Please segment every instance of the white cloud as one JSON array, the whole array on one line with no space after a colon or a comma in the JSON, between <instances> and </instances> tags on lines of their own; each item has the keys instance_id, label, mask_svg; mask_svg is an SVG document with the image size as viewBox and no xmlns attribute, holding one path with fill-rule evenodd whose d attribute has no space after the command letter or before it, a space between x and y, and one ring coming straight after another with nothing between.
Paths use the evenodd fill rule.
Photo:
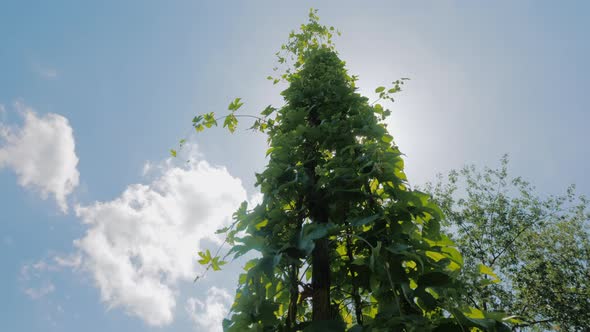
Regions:
<instances>
[{"instance_id":1,"label":"white cloud","mask_svg":"<svg viewBox=\"0 0 590 332\"><path fill-rule=\"evenodd\" d=\"M151 162L147 161L144 165L142 169L142 175L145 176L153 169L153 164Z\"/></svg>"},{"instance_id":2,"label":"white cloud","mask_svg":"<svg viewBox=\"0 0 590 332\"><path fill-rule=\"evenodd\" d=\"M185 308L190 318L197 326L197 331L212 332L222 332L222 321L227 316L230 307L233 301L232 297L226 290L215 287L211 287L208 291L206 300L204 302L195 298L189 298L186 303Z\"/></svg>"},{"instance_id":3,"label":"white cloud","mask_svg":"<svg viewBox=\"0 0 590 332\"><path fill-rule=\"evenodd\" d=\"M46 279L46 275L49 271L54 272L59 270L58 266L49 262L49 263L45 260L41 260L37 262L29 264L25 264L21 267L19 281L24 285L23 292L33 300L38 300L55 291L55 286L51 281Z\"/></svg>"},{"instance_id":4,"label":"white cloud","mask_svg":"<svg viewBox=\"0 0 590 332\"><path fill-rule=\"evenodd\" d=\"M43 259L37 262L32 264L25 264L21 267L20 274L20 280L24 282L32 281L30 280L34 279L40 279L46 271L53 270L53 266L47 263Z\"/></svg>"},{"instance_id":5,"label":"white cloud","mask_svg":"<svg viewBox=\"0 0 590 332\"><path fill-rule=\"evenodd\" d=\"M58 205L63 212L67 212L67 197L79 183L79 173L77 169L78 159L75 152L75 143L73 135L73 131L65 117L53 113L39 116L30 108L18 102L15 107L24 115L24 124L19 128L8 127L0 122L0 168L7 167L12 169L16 174L20 185L40 192L42 198L46 199L50 194L54 196Z\"/></svg>"},{"instance_id":6,"label":"white cloud","mask_svg":"<svg viewBox=\"0 0 590 332\"><path fill-rule=\"evenodd\" d=\"M47 283L45 284L39 288L35 289L36 288L28 288L24 290L25 294L27 294L31 299L36 300L41 298L55 291L55 286L51 283Z\"/></svg>"},{"instance_id":7,"label":"white cloud","mask_svg":"<svg viewBox=\"0 0 590 332\"><path fill-rule=\"evenodd\" d=\"M49 257L30 264L22 264L20 272L20 281L28 281L41 278L48 272L56 272L66 268L77 269L81 263L81 257L79 253L63 256L51 253Z\"/></svg>"},{"instance_id":8,"label":"white cloud","mask_svg":"<svg viewBox=\"0 0 590 332\"><path fill-rule=\"evenodd\" d=\"M198 272L197 253L202 239L216 239L214 231L230 222L232 213L247 196L240 180L231 176L225 168L212 166L203 160L180 167L169 166L162 170L162 174L148 185L138 184L131 185L116 199L106 202L97 202L88 206L80 206L76 208L77 215L89 228L84 237L75 241L82 257L80 268L90 273L101 293L102 300L111 307L123 308L127 313L140 317L151 325L164 325L172 322L177 296L177 288L180 281L192 281Z\"/></svg>"},{"instance_id":9,"label":"white cloud","mask_svg":"<svg viewBox=\"0 0 590 332\"><path fill-rule=\"evenodd\" d=\"M62 267L66 267L74 269L76 269L80 267L82 258L80 254L79 253L75 253L67 256L54 256L53 259L55 261L56 265Z\"/></svg>"}]
</instances>

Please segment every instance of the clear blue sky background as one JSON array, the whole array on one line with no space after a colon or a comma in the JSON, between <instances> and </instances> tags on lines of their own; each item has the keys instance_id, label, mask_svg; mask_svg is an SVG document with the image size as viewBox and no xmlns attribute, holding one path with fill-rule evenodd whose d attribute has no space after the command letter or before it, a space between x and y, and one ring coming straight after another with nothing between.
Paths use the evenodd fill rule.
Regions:
<instances>
[{"instance_id":1,"label":"clear blue sky background","mask_svg":"<svg viewBox=\"0 0 590 332\"><path fill-rule=\"evenodd\" d=\"M17 101L35 109L39 116L53 112L67 118L74 132L80 184L68 199L71 205L114 200L129 184L150 182L141 172L145 162L158 163L168 157L167 152L189 129L193 114L224 110L234 97L243 97L247 112L254 112L269 104L281 105L280 86L273 86L264 78L271 73L275 53L290 31L305 21L309 7L318 8L321 21L343 31L336 44L351 73L359 75L361 91L371 98L373 89L403 76L412 78L391 109L390 129L402 151L406 153L406 169L411 182L418 184L434 178L435 174L470 163L495 166L502 153L510 153L513 173L531 180L542 194L560 193L573 182L581 193L590 195L589 123L590 45L588 41L590 2L520 1L484 2L460 1L338 1L326 2L228 1L211 2L189 1L5 1L0 2L0 102L6 110L0 114L1 123L19 127L23 120L13 105ZM36 278L23 278L23 267L59 254L75 251L72 241L83 236L87 228L72 211L64 215L52 199L44 200L35 192L20 186L11 167L0 168L0 295L0 319L4 331L198 331L185 312L182 300L190 296L201 297L212 284L232 290L235 276L226 274L198 285L181 282L173 323L154 328L121 307L105 304L90 274L69 269L41 270ZM253 173L264 166L265 137L244 131L230 136L220 129L196 137L200 152L209 163L226 167L230 174L241 179L250 196L255 193ZM55 290L33 300L24 290L50 284Z\"/></svg>"}]
</instances>

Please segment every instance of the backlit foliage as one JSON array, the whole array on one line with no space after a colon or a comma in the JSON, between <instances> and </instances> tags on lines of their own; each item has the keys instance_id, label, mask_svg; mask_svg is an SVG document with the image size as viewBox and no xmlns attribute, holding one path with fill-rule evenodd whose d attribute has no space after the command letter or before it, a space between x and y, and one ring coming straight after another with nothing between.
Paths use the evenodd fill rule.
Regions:
<instances>
[{"instance_id":1,"label":"backlit foliage","mask_svg":"<svg viewBox=\"0 0 590 332\"><path fill-rule=\"evenodd\" d=\"M289 86L282 93L285 103L281 108L269 106L256 118L251 128L268 135L268 164L263 172L256 175L257 185L264 196L262 203L250 209L245 202L234 215L234 224L221 230L231 248L225 258L236 258L254 250L259 255L244 266L229 317L222 323L225 331L439 331L506 330L504 313L483 313L477 309L459 305L454 299L459 297L462 287L456 280L463 263L462 257L450 239L440 232L441 209L424 193L410 189L404 170L402 155L383 122L391 113L379 104L370 104L367 98L358 94L355 84L356 78L348 74L331 41L337 30L319 24L316 11L311 10L308 23L292 34L278 53L277 77L268 77L275 83L284 82ZM211 113L195 117L193 125L197 132L216 125L218 120L233 133L238 123L241 99L236 99L229 107L230 114L217 118ZM394 81L390 88L380 87L375 90L381 100L393 100L392 95L399 92L406 79ZM220 269L223 259L207 251L201 254L201 262L214 270Z\"/></svg>"}]
</instances>

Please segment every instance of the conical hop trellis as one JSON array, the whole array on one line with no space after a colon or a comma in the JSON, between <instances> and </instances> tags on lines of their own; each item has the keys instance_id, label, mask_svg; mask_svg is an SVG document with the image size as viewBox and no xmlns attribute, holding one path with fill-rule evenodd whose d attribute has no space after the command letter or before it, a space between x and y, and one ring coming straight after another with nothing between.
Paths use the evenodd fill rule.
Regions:
<instances>
[{"instance_id":1,"label":"conical hop trellis","mask_svg":"<svg viewBox=\"0 0 590 332\"><path fill-rule=\"evenodd\" d=\"M410 189L404 172L402 155L383 122L391 112L355 92L355 77L349 75L334 48L332 37L336 30L319 24L316 12L311 10L307 24L301 26L300 31L291 33L288 41L277 54L279 65L286 69L276 77L269 77L274 83L285 82L289 87L281 93L286 103L280 108L266 107L250 127L269 136L268 164L262 174L256 174L258 186L264 196L262 203L251 209L244 203L234 215L234 224L221 230L231 248L225 257L202 252L200 262L215 270L225 263L224 258L237 258L254 249L260 256L247 262L241 275L229 318L222 323L225 331L432 331L509 330L501 321L506 319L503 313L488 313L458 304L462 286L455 280L463 263L461 255L446 235L440 233L441 211L426 194ZM239 98L229 105L229 114L217 118L213 112L193 118L193 125L197 132L216 125L219 119L232 133L236 128L242 103ZM392 95L400 91L405 79L394 81L391 88L380 87L376 89L379 99L393 101Z\"/></svg>"}]
</instances>

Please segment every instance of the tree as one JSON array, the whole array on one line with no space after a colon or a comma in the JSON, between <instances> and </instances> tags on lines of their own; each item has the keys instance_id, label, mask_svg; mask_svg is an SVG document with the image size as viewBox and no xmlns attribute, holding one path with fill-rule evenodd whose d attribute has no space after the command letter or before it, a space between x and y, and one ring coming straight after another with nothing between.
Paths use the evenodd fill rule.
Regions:
<instances>
[{"instance_id":1,"label":"tree","mask_svg":"<svg viewBox=\"0 0 590 332\"><path fill-rule=\"evenodd\" d=\"M237 258L253 250L260 256L247 262L241 275L230 317L222 323L226 331L459 331L473 328L500 330L506 327L499 321L506 317L500 313L488 313L471 307L457 305L461 286L456 280L463 262L461 255L447 236L440 232L441 209L423 192L411 190L404 173L402 155L383 122L390 113L379 104L371 104L356 92L355 77L348 74L332 43L335 28L319 25L316 12L311 10L308 24L301 26L300 32L291 32L288 41L277 54L279 64L287 69L277 77L269 77L275 84L282 81L289 85L282 93L286 104L280 108L267 106L251 127L268 135L268 166L255 177L264 197L262 203L249 210L245 202L234 215L234 224L219 231L226 234L226 241L231 247L226 257ZM234 132L238 121L241 99L237 99L229 105L230 114L216 118L214 112L195 117L192 124L198 132L215 125L223 118L223 126ZM216 271L225 263L222 257L207 251L201 253L201 263ZM392 95L400 91L405 79L399 79L390 88L380 87L375 90L380 99L393 101Z\"/></svg>"},{"instance_id":2,"label":"tree","mask_svg":"<svg viewBox=\"0 0 590 332\"><path fill-rule=\"evenodd\" d=\"M532 331L556 328L563 331L586 331L590 323L590 234L588 230L590 217L587 211L588 200L575 196L574 187L570 187L564 195L542 198L535 194L534 187L520 177L511 177L508 173L508 157L504 155L499 168L479 170L473 166L464 167L461 171L451 171L445 179L441 176L435 184L426 187L441 207L446 217L442 225L454 234L454 238L464 256L465 267L461 276L469 290L464 300L483 310L493 310L510 312L521 316L520 321L514 326L514 330ZM499 278L478 274L481 265L494 269ZM486 287L481 286L498 281Z\"/></svg>"}]
</instances>

